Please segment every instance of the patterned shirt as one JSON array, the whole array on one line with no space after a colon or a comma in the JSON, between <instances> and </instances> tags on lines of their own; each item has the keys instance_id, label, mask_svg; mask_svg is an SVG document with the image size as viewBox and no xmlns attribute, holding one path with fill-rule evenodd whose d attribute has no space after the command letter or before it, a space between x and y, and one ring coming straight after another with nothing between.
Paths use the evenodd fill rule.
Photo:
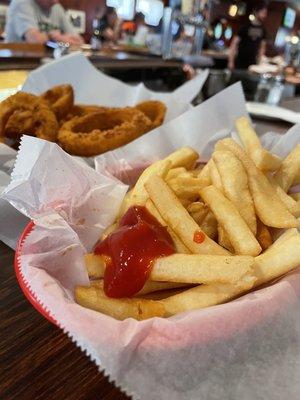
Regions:
<instances>
[{"instance_id":1,"label":"patterned shirt","mask_svg":"<svg viewBox=\"0 0 300 400\"><path fill-rule=\"evenodd\" d=\"M62 6L58 4L53 5L48 12L40 7L34 0L12 0L8 10L8 13L6 27L6 42L21 42L25 40L25 34L29 29L34 28L42 32L48 32L52 30L59 30L63 33L71 34L75 33L74 29L71 23L68 19Z\"/></svg>"}]
</instances>

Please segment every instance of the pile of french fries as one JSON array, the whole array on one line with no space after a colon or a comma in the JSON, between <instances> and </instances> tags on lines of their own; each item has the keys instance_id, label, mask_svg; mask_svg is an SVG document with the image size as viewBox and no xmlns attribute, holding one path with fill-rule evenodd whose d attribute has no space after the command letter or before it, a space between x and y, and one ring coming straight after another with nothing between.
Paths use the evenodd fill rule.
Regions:
<instances>
[{"instance_id":1,"label":"pile of french fries","mask_svg":"<svg viewBox=\"0 0 300 400\"><path fill-rule=\"evenodd\" d=\"M86 266L90 279L90 287L76 287L75 293L76 301L83 306L122 320L131 317L140 320L156 316L167 317L183 312L224 303L277 278L300 266L300 235L298 231L300 212L300 193L288 194L290 188L300 183L300 144L283 160L263 148L247 117L242 117L235 122L241 145L229 138L218 141L211 158L206 164L200 164L198 153L191 148L185 147L154 163L143 172L133 189L126 195L116 222L105 231L102 238L114 231L118 225L118 221L130 206L137 205L145 206L161 225L165 226L173 240L177 254L154 260L149 279L141 291L132 298L115 299L107 297L103 290L103 278L105 270L105 259L99 255L87 254L85 258ZM203 241L195 240L200 233Z\"/></svg>"}]
</instances>

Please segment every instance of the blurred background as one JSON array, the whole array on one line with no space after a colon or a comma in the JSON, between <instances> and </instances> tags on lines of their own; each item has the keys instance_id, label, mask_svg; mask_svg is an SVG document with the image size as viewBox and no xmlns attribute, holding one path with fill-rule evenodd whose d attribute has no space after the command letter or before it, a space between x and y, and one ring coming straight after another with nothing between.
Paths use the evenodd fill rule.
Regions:
<instances>
[{"instance_id":1,"label":"blurred background","mask_svg":"<svg viewBox=\"0 0 300 400\"><path fill-rule=\"evenodd\" d=\"M2 87L11 85L11 80L24 79L24 71L29 71L44 63L74 51L83 51L97 68L124 81L134 83L142 81L151 89L162 91L173 90L185 81L192 78L203 68L209 68L210 74L204 89L194 102L199 102L211 96L237 80L241 80L248 100L277 104L284 98L297 96L300 80L299 62L300 58L300 1L283 1L183 0L11 0L0 0L0 71L11 72L2 75Z\"/></svg>"}]
</instances>

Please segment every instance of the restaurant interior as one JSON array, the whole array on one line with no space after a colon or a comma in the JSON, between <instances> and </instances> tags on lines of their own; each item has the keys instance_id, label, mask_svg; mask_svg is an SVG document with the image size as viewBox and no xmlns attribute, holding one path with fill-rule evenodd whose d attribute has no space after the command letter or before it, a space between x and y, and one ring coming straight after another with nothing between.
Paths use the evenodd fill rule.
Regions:
<instances>
[{"instance_id":1,"label":"restaurant interior","mask_svg":"<svg viewBox=\"0 0 300 400\"><path fill-rule=\"evenodd\" d=\"M298 71L300 55L299 48L300 11L298 1L268 1L267 15L263 20L263 25L266 35L266 47L263 55L244 68L238 65L229 67L229 56L234 38L245 24L255 19L253 10L258 1L204 0L152 0L92 0L88 1L74 0L62 0L61 3L74 29L82 38L82 45L66 43L50 40L45 43L37 43L25 41L10 42L5 30L9 1L0 0L0 71L19 71L20 80L30 71L64 54L76 51L82 51L97 68L108 74L124 81L134 83L143 81L147 87L159 91L173 90L196 73L200 69L209 68L210 74L202 93L196 98L198 102L211 96L233 82L241 80L248 100L264 98L262 101L279 104L279 97L260 95L259 88L264 92L277 85L280 93L280 99L293 96L297 93L300 80ZM104 34L109 7L114 7L116 12L111 23L112 30L118 27L117 36L108 37Z\"/></svg>"}]
</instances>

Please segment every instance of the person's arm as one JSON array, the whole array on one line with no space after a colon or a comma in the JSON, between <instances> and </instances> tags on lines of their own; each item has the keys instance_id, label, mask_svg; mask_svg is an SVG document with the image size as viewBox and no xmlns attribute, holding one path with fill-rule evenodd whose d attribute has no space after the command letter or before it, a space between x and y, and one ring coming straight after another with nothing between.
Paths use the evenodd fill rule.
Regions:
<instances>
[{"instance_id":1,"label":"person's arm","mask_svg":"<svg viewBox=\"0 0 300 400\"><path fill-rule=\"evenodd\" d=\"M52 39L58 41L67 42L74 45L80 45L84 43L83 39L80 35L75 32L75 30L70 21L67 17L64 9L60 4L56 4L55 7L57 8L60 15L61 26L59 27L61 31L54 31L50 32L50 35Z\"/></svg>"},{"instance_id":2,"label":"person's arm","mask_svg":"<svg viewBox=\"0 0 300 400\"><path fill-rule=\"evenodd\" d=\"M266 40L262 40L262 42L261 42L259 50L257 63L260 64L262 60L263 56L265 56L266 52Z\"/></svg>"},{"instance_id":3,"label":"person's arm","mask_svg":"<svg viewBox=\"0 0 300 400\"><path fill-rule=\"evenodd\" d=\"M113 31L113 41L116 42L120 39L121 33L121 29L123 21L121 18L118 18L115 24Z\"/></svg>"},{"instance_id":4,"label":"person's arm","mask_svg":"<svg viewBox=\"0 0 300 400\"><path fill-rule=\"evenodd\" d=\"M16 34L19 38L32 43L45 43L48 39L48 34L40 32L37 21L34 15L34 11L30 3L26 1L21 1L17 3L13 11L13 28Z\"/></svg>"},{"instance_id":5,"label":"person's arm","mask_svg":"<svg viewBox=\"0 0 300 400\"><path fill-rule=\"evenodd\" d=\"M47 33L40 32L38 29L34 28L29 28L24 35L26 42L31 43L42 43L40 44L46 43L49 39L49 37Z\"/></svg>"},{"instance_id":6,"label":"person's arm","mask_svg":"<svg viewBox=\"0 0 300 400\"><path fill-rule=\"evenodd\" d=\"M234 38L233 38L229 48L228 61L228 68L232 70L235 68L235 60L237 53L238 46L240 41L240 37L238 36L234 36Z\"/></svg>"},{"instance_id":7,"label":"person's arm","mask_svg":"<svg viewBox=\"0 0 300 400\"><path fill-rule=\"evenodd\" d=\"M55 40L53 41L68 43L72 45L80 45L84 43L83 39L80 35L74 34L65 33L65 34L62 33L58 30L53 30L55 31L50 31L49 34L50 39Z\"/></svg>"}]
</instances>

